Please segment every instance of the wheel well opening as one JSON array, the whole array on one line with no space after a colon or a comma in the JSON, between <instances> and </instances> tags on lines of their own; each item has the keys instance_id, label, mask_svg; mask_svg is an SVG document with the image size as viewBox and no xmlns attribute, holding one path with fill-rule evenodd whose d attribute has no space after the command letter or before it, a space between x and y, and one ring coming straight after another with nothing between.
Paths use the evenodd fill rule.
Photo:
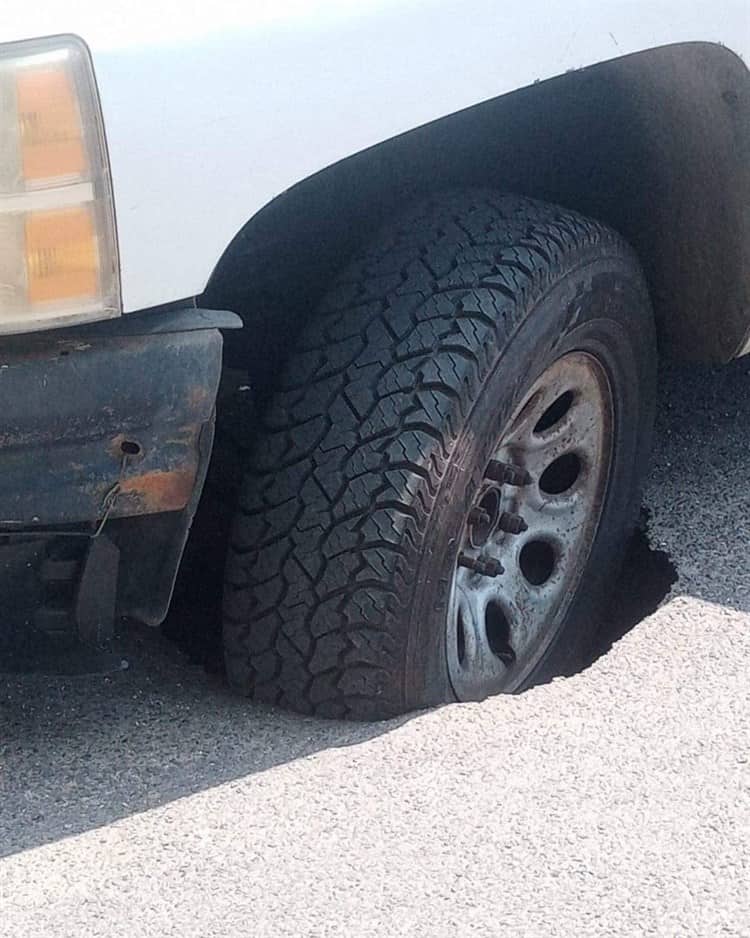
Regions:
<instances>
[{"instance_id":1,"label":"wheel well opening","mask_svg":"<svg viewBox=\"0 0 750 938\"><path fill-rule=\"evenodd\" d=\"M236 310L247 323L243 333L228 338L228 361L249 369L260 392L290 345L301 321L311 315L332 277L367 238L407 202L450 187L488 186L564 205L611 224L633 245L645 270L655 308L661 349L678 356L727 360L743 343L750 288L748 195L750 188L750 74L737 56L717 45L693 43L659 48L567 74L497 98L419 128L347 158L294 186L255 215L227 249L201 302Z\"/></svg>"}]
</instances>

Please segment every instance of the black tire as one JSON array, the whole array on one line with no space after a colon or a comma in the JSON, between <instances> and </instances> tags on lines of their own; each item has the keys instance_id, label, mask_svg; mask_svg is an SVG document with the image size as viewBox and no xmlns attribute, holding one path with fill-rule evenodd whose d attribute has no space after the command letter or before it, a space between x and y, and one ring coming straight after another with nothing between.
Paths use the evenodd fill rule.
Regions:
<instances>
[{"instance_id":1,"label":"black tire","mask_svg":"<svg viewBox=\"0 0 750 938\"><path fill-rule=\"evenodd\" d=\"M568 350L590 351L606 368L614 397L614 447L604 508L584 576L562 624L525 687L569 670L591 637L606 592L616 574L638 506L639 485L648 454L654 402L655 341L649 300L639 266L630 248L610 228L565 209L491 191L446 193L414 207L391 225L340 275L287 360L258 436L242 490L228 557L224 609L225 660L232 687L259 700L331 717L378 718L455 699L447 673L445 643L447 593L461 528L478 469L487 463L489 442L540 371Z\"/></svg>"}]
</instances>

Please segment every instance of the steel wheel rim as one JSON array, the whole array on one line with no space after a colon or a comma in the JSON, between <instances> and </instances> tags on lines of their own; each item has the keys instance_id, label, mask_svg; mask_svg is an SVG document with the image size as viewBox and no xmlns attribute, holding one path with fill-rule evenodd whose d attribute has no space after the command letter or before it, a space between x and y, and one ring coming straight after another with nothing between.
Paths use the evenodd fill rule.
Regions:
<instances>
[{"instance_id":1,"label":"steel wheel rim","mask_svg":"<svg viewBox=\"0 0 750 938\"><path fill-rule=\"evenodd\" d=\"M481 486L465 519L454 569L446 632L446 652L451 683L458 700L471 700L518 689L543 656L560 627L581 578L595 538L605 498L612 453L613 402L610 384L603 366L592 354L577 350L563 356L543 372L520 403L496 443Z\"/></svg>"}]
</instances>

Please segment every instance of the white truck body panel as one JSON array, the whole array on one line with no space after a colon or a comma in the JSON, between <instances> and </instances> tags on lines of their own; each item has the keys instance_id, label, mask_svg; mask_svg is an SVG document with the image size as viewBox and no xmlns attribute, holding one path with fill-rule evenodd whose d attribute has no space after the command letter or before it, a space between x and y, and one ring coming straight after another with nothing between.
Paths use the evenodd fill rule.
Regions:
<instances>
[{"instance_id":1,"label":"white truck body panel","mask_svg":"<svg viewBox=\"0 0 750 938\"><path fill-rule=\"evenodd\" d=\"M107 133L117 214L124 310L137 310L201 293L222 253L244 223L279 193L319 170L366 147L463 108L568 71L650 48L690 41L721 43L747 60L750 51L750 4L745 0L720 0L715 5L693 0L569 0L565 3L531 0L521 5L503 0L277 0L273 2L246 0L106 0L38 0L33 4L13 3L0 24L0 42L58 33L77 33L92 49Z\"/></svg>"}]
</instances>

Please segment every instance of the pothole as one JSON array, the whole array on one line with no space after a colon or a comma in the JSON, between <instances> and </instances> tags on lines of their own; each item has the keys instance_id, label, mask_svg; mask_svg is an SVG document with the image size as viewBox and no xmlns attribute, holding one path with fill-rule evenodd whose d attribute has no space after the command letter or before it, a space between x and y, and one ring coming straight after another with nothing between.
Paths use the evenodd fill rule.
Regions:
<instances>
[{"instance_id":1,"label":"pothole","mask_svg":"<svg viewBox=\"0 0 750 938\"><path fill-rule=\"evenodd\" d=\"M582 667L586 667L610 650L612 646L648 616L657 610L678 578L677 570L667 552L651 547L647 536L648 518L647 509L642 509L640 523L630 541L621 574L616 584L609 604L591 650Z\"/></svg>"}]
</instances>

